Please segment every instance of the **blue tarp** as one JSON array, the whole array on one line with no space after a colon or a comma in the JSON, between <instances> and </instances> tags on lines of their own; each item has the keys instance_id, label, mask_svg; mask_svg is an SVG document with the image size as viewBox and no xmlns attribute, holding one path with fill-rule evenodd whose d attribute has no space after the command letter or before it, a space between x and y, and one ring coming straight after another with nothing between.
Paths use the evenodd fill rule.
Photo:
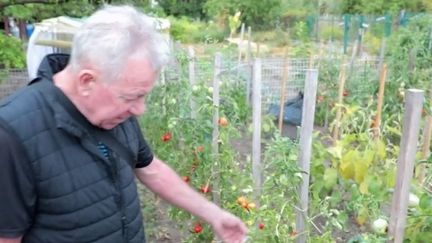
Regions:
<instances>
[{"instance_id":1,"label":"blue tarp","mask_svg":"<svg viewBox=\"0 0 432 243\"><path fill-rule=\"evenodd\" d=\"M299 93L296 97L292 99L287 101L284 105L284 109L283 120L286 124L287 123L294 125L299 126L301 125L302 110L303 100L303 94L304 93L300 92ZM269 114L273 115L277 119L279 119L280 108L280 104L271 104L269 107Z\"/></svg>"}]
</instances>

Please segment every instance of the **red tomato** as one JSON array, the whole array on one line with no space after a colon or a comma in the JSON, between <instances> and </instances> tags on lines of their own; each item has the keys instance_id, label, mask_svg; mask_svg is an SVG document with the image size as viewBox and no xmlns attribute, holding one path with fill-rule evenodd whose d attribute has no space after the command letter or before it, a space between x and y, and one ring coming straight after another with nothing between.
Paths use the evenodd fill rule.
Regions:
<instances>
[{"instance_id":1,"label":"red tomato","mask_svg":"<svg viewBox=\"0 0 432 243\"><path fill-rule=\"evenodd\" d=\"M196 223L194 226L194 228L193 232L199 234L197 233L201 233L203 229L200 223Z\"/></svg>"},{"instance_id":2,"label":"red tomato","mask_svg":"<svg viewBox=\"0 0 432 243\"><path fill-rule=\"evenodd\" d=\"M260 230L263 230L265 226L264 223L259 223L258 227L259 227Z\"/></svg>"},{"instance_id":3,"label":"red tomato","mask_svg":"<svg viewBox=\"0 0 432 243\"><path fill-rule=\"evenodd\" d=\"M168 132L164 133L161 137L161 140L164 142L166 142L170 140L171 140L172 136L170 132Z\"/></svg>"},{"instance_id":4,"label":"red tomato","mask_svg":"<svg viewBox=\"0 0 432 243\"><path fill-rule=\"evenodd\" d=\"M184 182L189 183L190 180L189 176L184 176L182 177L183 181L186 181Z\"/></svg>"},{"instance_id":5,"label":"red tomato","mask_svg":"<svg viewBox=\"0 0 432 243\"><path fill-rule=\"evenodd\" d=\"M204 151L204 147L201 145L200 144L197 148L197 151L200 152Z\"/></svg>"},{"instance_id":6,"label":"red tomato","mask_svg":"<svg viewBox=\"0 0 432 243\"><path fill-rule=\"evenodd\" d=\"M209 184L205 184L207 185L201 186L200 191L203 193L208 193L210 190Z\"/></svg>"},{"instance_id":7,"label":"red tomato","mask_svg":"<svg viewBox=\"0 0 432 243\"><path fill-rule=\"evenodd\" d=\"M343 91L343 96L345 97L349 95L349 92L346 90Z\"/></svg>"}]
</instances>

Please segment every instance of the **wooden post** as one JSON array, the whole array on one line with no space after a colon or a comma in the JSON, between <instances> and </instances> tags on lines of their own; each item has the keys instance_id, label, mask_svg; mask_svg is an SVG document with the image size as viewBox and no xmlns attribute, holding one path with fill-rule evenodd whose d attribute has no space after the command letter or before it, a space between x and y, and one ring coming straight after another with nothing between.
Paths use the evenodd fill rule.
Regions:
<instances>
[{"instance_id":1,"label":"wooden post","mask_svg":"<svg viewBox=\"0 0 432 243\"><path fill-rule=\"evenodd\" d=\"M219 189L220 181L220 174L219 151L219 146L218 142L219 138L219 126L218 122L219 118L219 106L220 102L219 89L220 75L222 67L222 56L220 52L217 52L215 56L213 84L213 105L214 109L213 116L212 151L214 165L213 163L212 178L212 183L213 191L212 189L213 201L215 204L220 205L220 193Z\"/></svg>"},{"instance_id":2,"label":"wooden post","mask_svg":"<svg viewBox=\"0 0 432 243\"><path fill-rule=\"evenodd\" d=\"M262 177L261 156L261 83L262 75L261 70L262 66L260 58L254 61L253 72L253 90L252 94L253 100L253 128L252 161L252 170L254 182L254 190L255 198L258 199L261 194Z\"/></svg>"},{"instance_id":3,"label":"wooden post","mask_svg":"<svg viewBox=\"0 0 432 243\"><path fill-rule=\"evenodd\" d=\"M430 142L432 135L432 117L429 113L426 118L426 120L423 131L423 140L421 152L421 158L425 160L429 158L430 154ZM423 183L427 169L424 163L420 164L420 165L416 171L417 171L417 176L419 183ZM430 91L430 100L432 103L432 88Z\"/></svg>"},{"instance_id":4,"label":"wooden post","mask_svg":"<svg viewBox=\"0 0 432 243\"><path fill-rule=\"evenodd\" d=\"M244 52L246 51L243 44L245 28L245 24L243 23L242 22L241 27L240 40L238 44L238 51L239 49L238 56L238 69L236 70L239 70L241 64L242 52Z\"/></svg>"},{"instance_id":5,"label":"wooden post","mask_svg":"<svg viewBox=\"0 0 432 243\"><path fill-rule=\"evenodd\" d=\"M401 140L400 149L397 165L396 183L391 207L391 211L388 234L390 241L394 243L402 243L405 229L407 210L411 179L412 179L420 126L420 122L424 96L424 91L415 89L411 89L406 92L406 99L404 116L403 131Z\"/></svg>"},{"instance_id":6,"label":"wooden post","mask_svg":"<svg viewBox=\"0 0 432 243\"><path fill-rule=\"evenodd\" d=\"M342 111L343 95L346 77L346 65L345 60L342 60L341 69L340 67L339 81L338 98L337 109L333 134L333 139L335 143L338 138L339 138L340 127L341 123Z\"/></svg>"},{"instance_id":7,"label":"wooden post","mask_svg":"<svg viewBox=\"0 0 432 243\"><path fill-rule=\"evenodd\" d=\"M425 160L429 158L430 154L430 142L432 134L432 116L428 115L426 119L425 128L424 126L423 135L423 141L421 153L421 158ZM421 184L424 181L427 169L424 163L421 163L419 167L417 171L418 171L418 180Z\"/></svg>"},{"instance_id":8,"label":"wooden post","mask_svg":"<svg viewBox=\"0 0 432 243\"><path fill-rule=\"evenodd\" d=\"M313 69L314 67L314 60L315 62L314 58L314 54L312 53L311 53L309 58L308 69Z\"/></svg>"},{"instance_id":9,"label":"wooden post","mask_svg":"<svg viewBox=\"0 0 432 243\"><path fill-rule=\"evenodd\" d=\"M188 49L189 62L188 63L189 79L190 87L192 87L192 88L196 85L195 74L195 54L194 50L192 46L189 46ZM197 108L196 107L196 103L192 97L194 96L192 96L190 100L191 118L194 119L196 118L196 112Z\"/></svg>"},{"instance_id":10,"label":"wooden post","mask_svg":"<svg viewBox=\"0 0 432 243\"><path fill-rule=\"evenodd\" d=\"M382 70L384 62L385 51L386 47L386 37L383 37L381 41L380 53L379 58L379 67L378 67L380 71Z\"/></svg>"},{"instance_id":11,"label":"wooden post","mask_svg":"<svg viewBox=\"0 0 432 243\"><path fill-rule=\"evenodd\" d=\"M306 234L305 234L308 211L310 168L310 164L312 145L312 137L314 121L318 76L318 70L314 69L309 69L306 74L306 78L304 96L304 101L302 111L302 118L300 132L300 138L299 143L300 147L299 160L299 168L306 173L302 173L303 180L299 192L300 200L296 218L296 230L299 234L296 243L302 243L306 242Z\"/></svg>"},{"instance_id":12,"label":"wooden post","mask_svg":"<svg viewBox=\"0 0 432 243\"><path fill-rule=\"evenodd\" d=\"M251 54L251 28L249 25L247 35L247 45L246 58L246 62L249 63L251 59L252 55Z\"/></svg>"},{"instance_id":13,"label":"wooden post","mask_svg":"<svg viewBox=\"0 0 432 243\"><path fill-rule=\"evenodd\" d=\"M260 56L260 43L257 42L256 45L257 48L256 53L256 57L259 58Z\"/></svg>"},{"instance_id":14,"label":"wooden post","mask_svg":"<svg viewBox=\"0 0 432 243\"><path fill-rule=\"evenodd\" d=\"M247 52L247 56L246 60L247 60L248 69L250 72L250 74L246 81L247 82L246 85L247 85L246 90L246 102L249 106L250 102L251 92L251 81L253 74L253 64L251 61L252 57L251 46L251 28L249 25L248 30L248 35Z\"/></svg>"},{"instance_id":15,"label":"wooden post","mask_svg":"<svg viewBox=\"0 0 432 243\"><path fill-rule=\"evenodd\" d=\"M320 70L319 69L321 64L321 60L324 50L324 41L321 41L320 43L320 47L317 58L315 58L319 61L317 61L317 65L316 69Z\"/></svg>"},{"instance_id":16,"label":"wooden post","mask_svg":"<svg viewBox=\"0 0 432 243\"><path fill-rule=\"evenodd\" d=\"M384 95L385 84L387 72L387 65L383 63L383 67L381 70L379 88L377 100L377 113L376 113L372 129L373 129L374 135L375 138L379 138L380 134L381 120L383 103Z\"/></svg>"},{"instance_id":17,"label":"wooden post","mask_svg":"<svg viewBox=\"0 0 432 243\"><path fill-rule=\"evenodd\" d=\"M279 112L278 127L281 135L282 133L283 135L283 122L284 114L285 94L285 89L288 76L288 49L289 48L285 47L283 65L283 72L282 77L280 83L280 97Z\"/></svg>"}]
</instances>

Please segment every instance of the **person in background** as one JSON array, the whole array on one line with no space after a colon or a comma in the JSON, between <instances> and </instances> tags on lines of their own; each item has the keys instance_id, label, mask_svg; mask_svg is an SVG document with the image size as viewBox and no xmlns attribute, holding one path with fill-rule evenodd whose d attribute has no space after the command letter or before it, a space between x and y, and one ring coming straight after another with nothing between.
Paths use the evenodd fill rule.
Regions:
<instances>
[{"instance_id":1,"label":"person in background","mask_svg":"<svg viewBox=\"0 0 432 243\"><path fill-rule=\"evenodd\" d=\"M230 243L244 242L248 230L239 218L215 205L190 187L165 163L153 155L141 132L136 117L144 113L145 107L144 99L154 85L162 66L167 62L169 54L167 43L153 27L153 22L145 15L130 6L106 6L90 16L74 36L71 55L61 54L51 54L46 57L39 68L38 75L29 85L3 100L0 105L0 242L59 243L76 242L146 242L135 178L166 201L188 211L210 224L219 240Z\"/></svg>"}]
</instances>

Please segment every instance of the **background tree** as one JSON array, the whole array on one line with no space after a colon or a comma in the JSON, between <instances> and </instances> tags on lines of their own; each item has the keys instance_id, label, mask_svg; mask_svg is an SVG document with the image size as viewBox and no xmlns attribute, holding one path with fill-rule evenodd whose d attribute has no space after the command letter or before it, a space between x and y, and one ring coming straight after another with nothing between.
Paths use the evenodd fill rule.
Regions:
<instances>
[{"instance_id":1,"label":"background tree","mask_svg":"<svg viewBox=\"0 0 432 243\"><path fill-rule=\"evenodd\" d=\"M242 13L241 20L245 23L259 29L273 27L280 22L280 18L282 15L282 0L264 0L260 1L256 0L207 0L204 6L204 8L208 15L216 19L222 19L227 20L229 15L232 15L239 11Z\"/></svg>"},{"instance_id":2,"label":"background tree","mask_svg":"<svg viewBox=\"0 0 432 243\"><path fill-rule=\"evenodd\" d=\"M163 9L166 15L171 15L176 17L185 16L191 17L193 18L202 19L206 18L206 15L203 9L203 5L204 5L206 1L200 0L158 0L158 2L159 6Z\"/></svg>"},{"instance_id":3,"label":"background tree","mask_svg":"<svg viewBox=\"0 0 432 243\"><path fill-rule=\"evenodd\" d=\"M432 2L429 0L376 0L372 1L366 0L343 0L341 3L341 13L358 14L382 14L388 12L394 13L404 9L409 12L419 12L432 11Z\"/></svg>"}]
</instances>

